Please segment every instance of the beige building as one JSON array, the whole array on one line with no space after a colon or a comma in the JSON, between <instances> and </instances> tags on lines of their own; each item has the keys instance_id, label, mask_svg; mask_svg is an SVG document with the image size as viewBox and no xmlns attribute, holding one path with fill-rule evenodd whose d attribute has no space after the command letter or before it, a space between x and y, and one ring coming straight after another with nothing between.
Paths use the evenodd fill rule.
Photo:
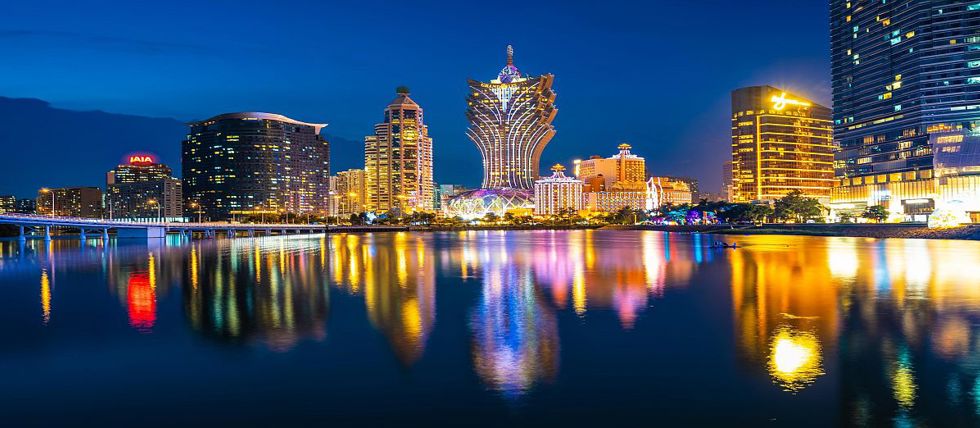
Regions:
<instances>
[{"instance_id":1,"label":"beige building","mask_svg":"<svg viewBox=\"0 0 980 428\"><path fill-rule=\"evenodd\" d=\"M583 181L564 175L565 167L557 163L551 169L554 175L536 180L534 187L535 206L534 215L554 215L566 210L580 211L583 207Z\"/></svg>"},{"instance_id":2,"label":"beige building","mask_svg":"<svg viewBox=\"0 0 980 428\"><path fill-rule=\"evenodd\" d=\"M365 171L360 169L350 169L350 170L338 172L336 178L336 185L337 215L342 216L348 216L351 214L358 214L365 211L365 202L367 190L365 179Z\"/></svg>"},{"instance_id":3,"label":"beige building","mask_svg":"<svg viewBox=\"0 0 980 428\"><path fill-rule=\"evenodd\" d=\"M689 204L693 203L693 193L689 183L672 177L665 177L651 177L647 184L653 203L654 208L664 205L674 205Z\"/></svg>"},{"instance_id":4,"label":"beige building","mask_svg":"<svg viewBox=\"0 0 980 428\"><path fill-rule=\"evenodd\" d=\"M622 143L619 147L619 154L606 158L594 156L587 160L581 161L577 166L577 177L586 183L588 191L614 191L614 185L619 184L617 190L640 190L643 186L646 179L645 160L641 157L634 155L630 152L631 145Z\"/></svg>"},{"instance_id":5,"label":"beige building","mask_svg":"<svg viewBox=\"0 0 980 428\"><path fill-rule=\"evenodd\" d=\"M364 203L366 211L384 212L397 208L403 213L433 210L432 143L427 127L424 123L422 108L410 98L408 88L398 87L396 97L384 110L384 122L375 125L375 134L365 137L365 175L366 197Z\"/></svg>"}]
</instances>

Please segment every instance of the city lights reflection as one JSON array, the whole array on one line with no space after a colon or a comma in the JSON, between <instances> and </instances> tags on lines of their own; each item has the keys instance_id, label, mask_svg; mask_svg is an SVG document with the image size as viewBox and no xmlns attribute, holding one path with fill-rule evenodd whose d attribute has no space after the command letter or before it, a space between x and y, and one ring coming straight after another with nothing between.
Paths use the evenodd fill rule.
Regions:
<instances>
[{"instance_id":1,"label":"city lights reflection","mask_svg":"<svg viewBox=\"0 0 980 428\"><path fill-rule=\"evenodd\" d=\"M788 326L778 327L773 336L769 361L769 370L775 381L784 389L788 391L798 391L803 389L824 373L821 366L821 349L818 339L814 334L804 331L795 331Z\"/></svg>"}]
</instances>

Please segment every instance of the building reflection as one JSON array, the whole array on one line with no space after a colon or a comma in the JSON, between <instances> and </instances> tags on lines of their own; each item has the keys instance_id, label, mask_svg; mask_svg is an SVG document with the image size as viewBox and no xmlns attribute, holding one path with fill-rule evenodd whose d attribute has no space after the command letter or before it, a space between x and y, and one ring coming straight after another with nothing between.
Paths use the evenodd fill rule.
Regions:
<instances>
[{"instance_id":1,"label":"building reflection","mask_svg":"<svg viewBox=\"0 0 980 428\"><path fill-rule=\"evenodd\" d=\"M481 296L469 322L472 335L471 350L475 372L490 388L500 391L506 396L518 396L532 387L536 382L553 380L558 371L560 349L557 322L553 309L544 303L539 289L535 287L530 268L488 257L483 265Z\"/></svg>"},{"instance_id":2,"label":"building reflection","mask_svg":"<svg viewBox=\"0 0 980 428\"><path fill-rule=\"evenodd\" d=\"M411 366L423 355L427 339L435 324L436 316L435 260L432 256L431 242L422 235L401 232L393 234L340 234L331 236L332 259L331 276L334 282L350 294L363 296L370 323L385 336L398 360L405 366Z\"/></svg>"},{"instance_id":3,"label":"building reflection","mask_svg":"<svg viewBox=\"0 0 980 428\"><path fill-rule=\"evenodd\" d=\"M324 240L295 240L279 237L246 240L218 241L223 248L199 248L209 243L194 242L185 264L189 267L182 291L185 315L191 327L209 337L230 343L260 343L275 351L284 351L292 348L303 338L322 340L326 334L326 323L329 307L329 290L325 276L324 264L326 245Z\"/></svg>"},{"instance_id":4,"label":"building reflection","mask_svg":"<svg viewBox=\"0 0 980 428\"><path fill-rule=\"evenodd\" d=\"M736 251L729 252L731 271L731 287L735 332L739 358L752 372L765 367L774 383L787 392L797 392L807 387L824 374L823 343L836 342L839 322L837 307L839 295L838 286L830 281L827 252L817 251L794 251L787 248L784 237L760 237Z\"/></svg>"}]
</instances>

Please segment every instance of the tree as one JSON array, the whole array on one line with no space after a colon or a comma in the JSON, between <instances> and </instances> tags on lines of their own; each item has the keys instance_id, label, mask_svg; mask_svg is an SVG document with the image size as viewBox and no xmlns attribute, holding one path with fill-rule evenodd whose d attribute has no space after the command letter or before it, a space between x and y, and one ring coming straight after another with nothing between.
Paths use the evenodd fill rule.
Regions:
<instances>
[{"instance_id":1,"label":"tree","mask_svg":"<svg viewBox=\"0 0 980 428\"><path fill-rule=\"evenodd\" d=\"M861 215L861 217L872 220L876 222L880 223L887 219L889 215L888 211L884 206L880 205L868 206L865 211Z\"/></svg>"},{"instance_id":2,"label":"tree","mask_svg":"<svg viewBox=\"0 0 980 428\"><path fill-rule=\"evenodd\" d=\"M497 222L499 218L495 213L489 212L490 213L486 213L482 220L484 222L489 223L493 223Z\"/></svg>"},{"instance_id":3,"label":"tree","mask_svg":"<svg viewBox=\"0 0 980 428\"><path fill-rule=\"evenodd\" d=\"M793 220L800 223L822 216L826 209L814 198L810 198L803 196L802 192L798 190L794 190L775 202L773 211L773 215L776 219L783 220Z\"/></svg>"}]
</instances>

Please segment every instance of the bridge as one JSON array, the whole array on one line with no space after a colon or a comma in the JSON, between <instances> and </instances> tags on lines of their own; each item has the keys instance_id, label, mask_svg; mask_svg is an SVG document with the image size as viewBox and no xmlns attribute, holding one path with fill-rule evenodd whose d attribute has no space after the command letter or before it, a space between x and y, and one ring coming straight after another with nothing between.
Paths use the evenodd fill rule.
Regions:
<instances>
[{"instance_id":1,"label":"bridge","mask_svg":"<svg viewBox=\"0 0 980 428\"><path fill-rule=\"evenodd\" d=\"M40 236L49 241L52 237L52 229L78 231L81 240L86 240L89 233L101 234L102 239L108 240L110 231L115 232L117 238L162 238L171 233L190 238L196 233L203 237L215 237L220 233L230 238L240 236L304 234L326 233L329 229L324 225L300 224L250 224L232 223L148 222L72 217L11 214L0 214L0 224L8 224L18 228L20 241L32 236ZM36 233L28 234L29 229Z\"/></svg>"}]
</instances>

